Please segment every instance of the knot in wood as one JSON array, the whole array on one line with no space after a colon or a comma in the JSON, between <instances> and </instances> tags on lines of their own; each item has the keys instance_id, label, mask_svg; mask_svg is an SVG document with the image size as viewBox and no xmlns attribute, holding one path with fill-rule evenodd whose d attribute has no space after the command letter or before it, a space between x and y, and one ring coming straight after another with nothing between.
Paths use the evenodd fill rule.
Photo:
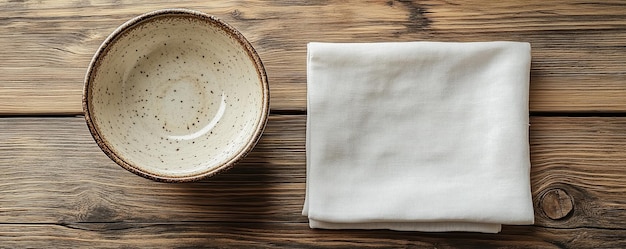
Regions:
<instances>
[{"instance_id":1,"label":"knot in wood","mask_svg":"<svg viewBox=\"0 0 626 249\"><path fill-rule=\"evenodd\" d=\"M565 217L572 212L573 208L573 201L571 196L564 190L559 188L555 188L547 191L542 197L540 201L540 206L544 213L551 219L556 220L561 219Z\"/></svg>"},{"instance_id":2,"label":"knot in wood","mask_svg":"<svg viewBox=\"0 0 626 249\"><path fill-rule=\"evenodd\" d=\"M240 10L238 9L236 9L231 12L231 16L236 19L240 19L242 14Z\"/></svg>"}]
</instances>

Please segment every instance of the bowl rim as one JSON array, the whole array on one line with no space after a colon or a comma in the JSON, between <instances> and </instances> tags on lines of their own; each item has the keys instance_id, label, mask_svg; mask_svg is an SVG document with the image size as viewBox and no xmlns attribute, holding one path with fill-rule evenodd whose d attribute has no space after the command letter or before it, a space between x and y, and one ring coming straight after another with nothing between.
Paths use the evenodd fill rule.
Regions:
<instances>
[{"instance_id":1,"label":"bowl rim","mask_svg":"<svg viewBox=\"0 0 626 249\"><path fill-rule=\"evenodd\" d=\"M189 182L196 181L213 176L229 169L242 160L255 146L258 142L265 128L269 114L269 86L265 69L263 64L258 54L249 41L237 30L227 23L214 16L195 10L179 8L169 8L148 12L135 17L127 21L118 27L104 40L96 51L88 67L83 84L82 104L84 117L90 132L92 136L102 151L111 159L120 166L129 171L135 174L155 181L164 182ZM147 171L135 166L116 153L102 135L93 119L95 117L90 110L91 83L99 66L103 57L107 54L109 49L126 31L130 30L135 26L162 16L185 16L199 19L215 25L240 44L245 50L249 58L254 62L257 75L261 84L263 97L263 103L261 113L253 135L247 142L236 154L224 163L210 169L189 175L179 176L165 175Z\"/></svg>"}]
</instances>

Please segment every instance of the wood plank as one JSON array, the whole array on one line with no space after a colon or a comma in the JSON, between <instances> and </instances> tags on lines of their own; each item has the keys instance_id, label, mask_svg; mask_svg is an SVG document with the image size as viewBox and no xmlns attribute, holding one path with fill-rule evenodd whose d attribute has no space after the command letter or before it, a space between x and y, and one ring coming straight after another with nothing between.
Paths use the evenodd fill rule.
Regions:
<instances>
[{"instance_id":1,"label":"wood plank","mask_svg":"<svg viewBox=\"0 0 626 249\"><path fill-rule=\"evenodd\" d=\"M453 233L421 233L411 232L348 230L335 231L309 229L307 225L302 223L252 224L224 223L199 223L136 224L132 223L98 224L89 223L56 225L46 225L16 224L0 225L0 241L3 247L14 248L148 248L273 248L427 248L591 248L626 248L626 231L585 228L575 229L553 229L537 227L521 227L505 229L499 234Z\"/></svg>"},{"instance_id":2,"label":"wood plank","mask_svg":"<svg viewBox=\"0 0 626 249\"><path fill-rule=\"evenodd\" d=\"M304 119L275 116L271 118L261 142L245 160L228 172L200 183L172 184L157 183L136 176L122 169L104 155L93 141L82 118L0 118L0 171L6 179L0 183L0 206L5 212L0 212L0 222L95 222L128 221L147 222L157 220L170 220L174 221L197 220L212 221L216 220L241 222L265 220L269 221L304 220L298 213L303 201L304 187Z\"/></svg>"},{"instance_id":3,"label":"wood plank","mask_svg":"<svg viewBox=\"0 0 626 249\"><path fill-rule=\"evenodd\" d=\"M626 193L626 125L626 118L594 117L573 117L565 118L543 117L531 118L530 138L532 171L531 176L535 206L536 221L542 226L550 227L554 226L571 228L578 227L596 227L622 229L626 227ZM550 219L545 210L541 209L546 193L555 189L564 191L565 195L560 197L573 203L573 209L561 219Z\"/></svg>"},{"instance_id":4,"label":"wood plank","mask_svg":"<svg viewBox=\"0 0 626 249\"><path fill-rule=\"evenodd\" d=\"M271 88L272 110L306 110L306 43L310 41L343 42L369 42L426 40L437 41L470 41L507 40L530 41L533 46L533 57L530 102L531 110L538 112L623 112L626 108L626 72L623 66L626 61L626 4L617 0L598 3L578 0L538 1L481 1L461 0L441 1L437 0L421 1L275 1L263 0L241 1L206 1L191 0L178 2L175 6L197 9L218 16L239 29L257 49L266 66ZM3 11L0 15L0 58L0 114L79 114L83 76L88 63L101 41L119 25L132 17L147 11L173 6L166 1L5 1L0 1Z\"/></svg>"},{"instance_id":5,"label":"wood plank","mask_svg":"<svg viewBox=\"0 0 626 249\"><path fill-rule=\"evenodd\" d=\"M131 174L115 164L104 155L92 140L82 118L0 118L0 171L4 177L0 184L0 223L41 223L122 222L141 223L164 222L240 222L269 224L289 222L306 223L306 219L300 215L305 189L305 115L272 115L260 143L245 160L230 171L198 183L174 184L156 183ZM537 227L568 229L581 228L622 229L626 227L626 155L626 118L600 117L561 118L555 117L532 117L531 133L532 183ZM567 210L566 200L572 202L571 210Z\"/></svg>"}]
</instances>

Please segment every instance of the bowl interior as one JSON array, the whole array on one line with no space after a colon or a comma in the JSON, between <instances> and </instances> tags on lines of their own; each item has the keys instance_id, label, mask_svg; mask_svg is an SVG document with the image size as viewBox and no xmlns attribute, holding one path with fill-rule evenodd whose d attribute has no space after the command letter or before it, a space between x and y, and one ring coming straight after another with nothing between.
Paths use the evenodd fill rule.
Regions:
<instances>
[{"instance_id":1,"label":"bowl interior","mask_svg":"<svg viewBox=\"0 0 626 249\"><path fill-rule=\"evenodd\" d=\"M121 30L118 34L109 38L96 56L86 83L88 113L92 123L91 128L104 151L119 164L136 173L158 178L183 178L209 174L229 166L253 147L264 126L267 113L267 85L262 67L254 52L222 23L208 16L185 13L166 13L146 17Z\"/></svg>"}]
</instances>

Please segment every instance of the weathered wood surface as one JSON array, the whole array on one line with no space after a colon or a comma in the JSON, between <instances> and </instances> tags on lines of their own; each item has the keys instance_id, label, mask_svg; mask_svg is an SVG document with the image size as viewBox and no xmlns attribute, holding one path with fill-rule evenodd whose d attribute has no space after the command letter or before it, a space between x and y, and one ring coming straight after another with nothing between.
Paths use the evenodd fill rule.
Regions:
<instances>
[{"instance_id":1,"label":"weathered wood surface","mask_svg":"<svg viewBox=\"0 0 626 249\"><path fill-rule=\"evenodd\" d=\"M290 1L253 0L249 1L179 1L174 4L168 1L68 1L0 0L0 114L79 114L83 76L89 61L99 45L118 25L135 16L148 11L168 7L181 7L197 9L220 17L240 30L257 49L266 66L271 87L272 110L305 110L306 76L305 65L306 43L310 41L347 42L412 41L418 40L441 41L473 41L510 40L531 42L533 47L532 79L530 104L532 112L625 112L626 106L626 3L620 0L596 2L578 0L526 1L509 0L505 1L431 0L423 1L391 0L369 1L334 1L330 0Z\"/></svg>"},{"instance_id":2,"label":"weathered wood surface","mask_svg":"<svg viewBox=\"0 0 626 249\"><path fill-rule=\"evenodd\" d=\"M596 2L576 0L532 1L414 0L351 1L318 0L272 1L267 0L189 1L106 0L70 1L0 0L0 117L0 160L0 248L137 247L242 247L331 248L392 247L467 248L503 247L524 248L626 248L626 117L622 117L626 111L626 3L619 0ZM306 43L310 41L355 42L415 41L471 41L510 40L531 42L533 47L530 100L531 113L542 117L531 117L531 175L536 221L535 226L504 226L501 234L494 235L470 233L431 233L345 230L339 231L310 230L300 213L305 191L305 167ZM107 158L94 143L80 115L83 76L90 58L104 38L123 22L144 12L169 7L192 8L218 16L240 30L256 48L265 64L270 82L272 116L260 143L244 161L228 172L197 183L167 184L149 181L127 172Z\"/></svg>"},{"instance_id":3,"label":"weathered wood surface","mask_svg":"<svg viewBox=\"0 0 626 249\"><path fill-rule=\"evenodd\" d=\"M62 225L10 225L0 226L0 234L8 238L0 247L21 248L26 245L36 248L212 248L385 248L512 248L526 249L531 248L624 248L626 244L623 239L626 235L625 230L605 230L601 232L593 228L584 228L559 230L539 227L523 228L510 228L497 235L462 233L421 233L407 232L346 230L341 232L309 229L307 224L298 223L258 224L208 223L193 223L161 224L84 224Z\"/></svg>"},{"instance_id":4,"label":"weathered wood surface","mask_svg":"<svg viewBox=\"0 0 626 249\"><path fill-rule=\"evenodd\" d=\"M479 249L488 246L527 248L626 248L626 131L626 117L532 117L531 122L531 148L532 168L531 177L536 220L535 226L504 226L502 234L488 235L469 233L428 233L377 231L324 231L308 229L307 220L300 215L304 194L305 181L304 140L306 116L302 115L272 115L262 139L253 152L240 164L223 174L197 183L167 184L149 181L127 172L107 158L93 142L81 117L33 118L0 118L0 173L0 245L43 247L49 244L61 247L73 245L90 247L155 246L189 246L322 247L388 247L418 246L442 248L472 246ZM565 201L571 201L571 211L560 217L552 215L563 211Z\"/></svg>"}]
</instances>

